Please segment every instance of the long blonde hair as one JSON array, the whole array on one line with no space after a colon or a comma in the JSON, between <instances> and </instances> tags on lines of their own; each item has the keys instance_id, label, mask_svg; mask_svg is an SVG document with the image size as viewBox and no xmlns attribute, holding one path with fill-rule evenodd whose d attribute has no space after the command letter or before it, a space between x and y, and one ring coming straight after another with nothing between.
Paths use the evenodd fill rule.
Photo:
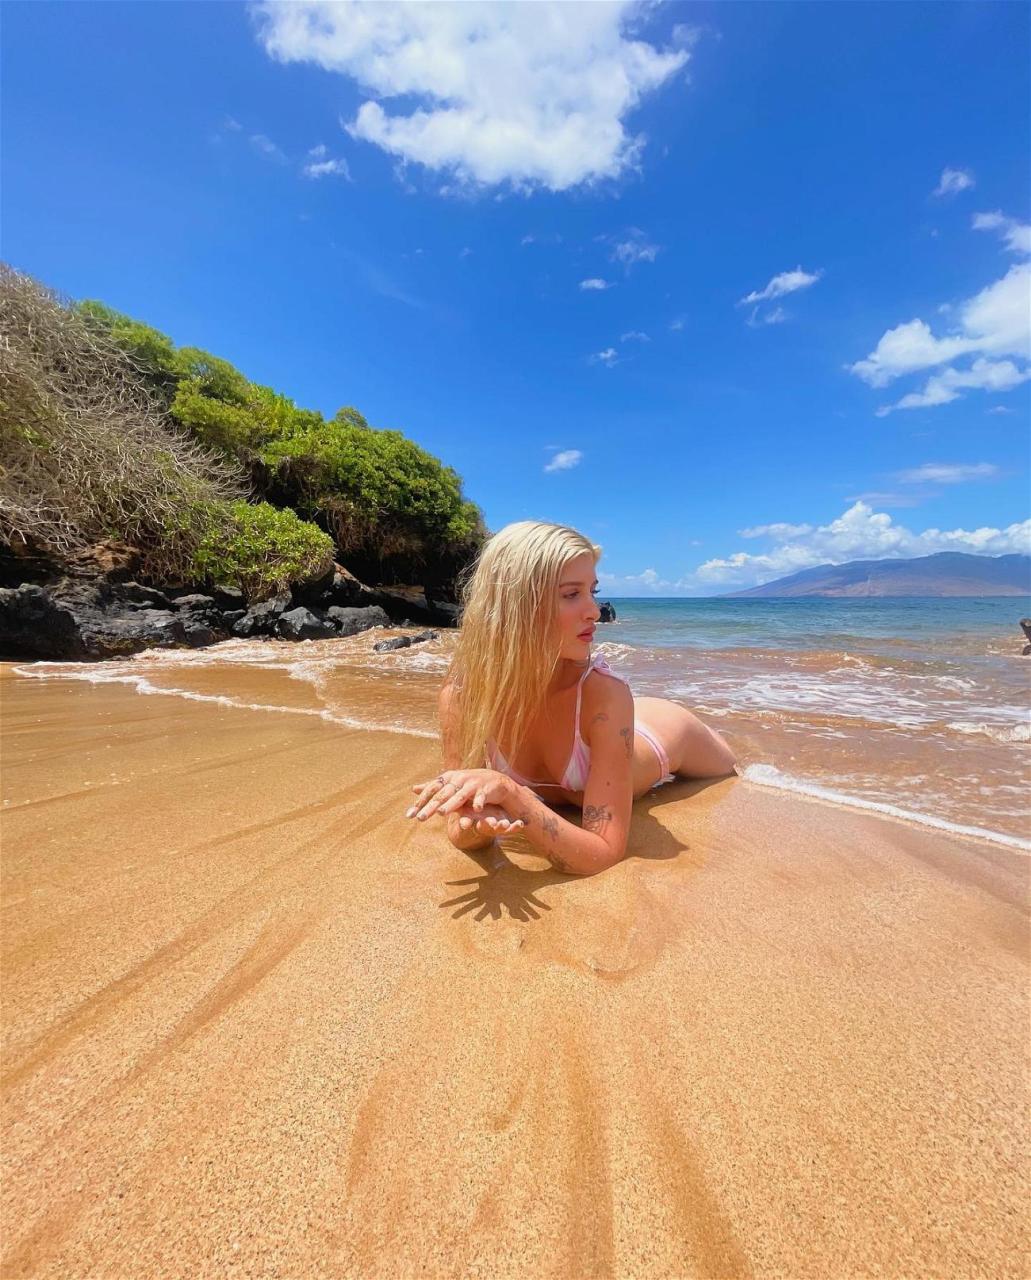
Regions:
<instances>
[{"instance_id":1,"label":"long blonde hair","mask_svg":"<svg viewBox=\"0 0 1031 1280\"><path fill-rule=\"evenodd\" d=\"M540 709L560 661L561 638L557 631L558 589L564 565L587 552L597 563L603 549L569 526L537 521L520 521L506 526L486 542L475 562L460 577L460 630L448 677L453 693L452 741L464 768L483 767L487 739L504 740L511 759L517 754L529 726Z\"/></svg>"}]
</instances>

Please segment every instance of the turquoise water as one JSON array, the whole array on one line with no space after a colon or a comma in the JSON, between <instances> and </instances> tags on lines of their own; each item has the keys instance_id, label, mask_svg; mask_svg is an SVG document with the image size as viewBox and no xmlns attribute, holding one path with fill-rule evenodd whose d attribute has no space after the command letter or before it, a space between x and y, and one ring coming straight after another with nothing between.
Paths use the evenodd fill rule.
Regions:
<instances>
[{"instance_id":1,"label":"turquoise water","mask_svg":"<svg viewBox=\"0 0 1031 1280\"><path fill-rule=\"evenodd\" d=\"M991 833L1008 843L1026 843L1031 833L1031 657L1022 656L1025 639L1019 619L1031 616L1031 597L948 598L610 599L618 621L598 626L594 645L629 681L636 696L664 697L686 708L723 735L736 754L742 775L757 783L851 802L945 827Z\"/></svg>"},{"instance_id":2,"label":"turquoise water","mask_svg":"<svg viewBox=\"0 0 1031 1280\"><path fill-rule=\"evenodd\" d=\"M1031 616L1031 597L941 598L834 598L751 599L611 598L618 621L603 627L598 636L642 647L721 649L740 647L801 650L850 650L918 657L950 653L987 654L992 643L1021 640L1020 618Z\"/></svg>"}]
</instances>

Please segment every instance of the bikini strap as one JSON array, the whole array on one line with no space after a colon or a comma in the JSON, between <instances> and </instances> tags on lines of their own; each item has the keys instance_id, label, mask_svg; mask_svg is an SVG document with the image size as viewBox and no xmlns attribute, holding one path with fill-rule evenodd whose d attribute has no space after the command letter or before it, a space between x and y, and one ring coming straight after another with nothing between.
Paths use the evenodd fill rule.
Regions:
<instances>
[{"instance_id":1,"label":"bikini strap","mask_svg":"<svg viewBox=\"0 0 1031 1280\"><path fill-rule=\"evenodd\" d=\"M580 725L581 703L583 686L587 676L594 667L597 660L593 655L586 669L578 682L578 686L574 726L574 751L577 744L582 742L582 738L580 732Z\"/></svg>"}]
</instances>

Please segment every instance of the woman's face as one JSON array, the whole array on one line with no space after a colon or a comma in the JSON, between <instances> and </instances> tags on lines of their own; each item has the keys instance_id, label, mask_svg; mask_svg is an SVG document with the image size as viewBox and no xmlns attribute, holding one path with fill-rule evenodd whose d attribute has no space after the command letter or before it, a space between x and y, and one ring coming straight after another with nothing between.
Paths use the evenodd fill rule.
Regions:
<instances>
[{"instance_id":1,"label":"woman's face","mask_svg":"<svg viewBox=\"0 0 1031 1280\"><path fill-rule=\"evenodd\" d=\"M583 663L589 658L595 627L601 612L594 595L597 584L594 557L589 553L584 553L566 563L560 574L558 590L558 623L561 647L560 654L562 658Z\"/></svg>"}]
</instances>

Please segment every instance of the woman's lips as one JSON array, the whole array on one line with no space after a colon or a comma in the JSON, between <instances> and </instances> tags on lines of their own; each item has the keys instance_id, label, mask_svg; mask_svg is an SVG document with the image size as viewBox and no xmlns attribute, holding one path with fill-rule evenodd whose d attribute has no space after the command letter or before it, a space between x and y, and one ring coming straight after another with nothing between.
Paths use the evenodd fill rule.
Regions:
<instances>
[{"instance_id":1,"label":"woman's lips","mask_svg":"<svg viewBox=\"0 0 1031 1280\"><path fill-rule=\"evenodd\" d=\"M594 632L593 630L582 633L577 637L585 640L589 640L593 638Z\"/></svg>"}]
</instances>

